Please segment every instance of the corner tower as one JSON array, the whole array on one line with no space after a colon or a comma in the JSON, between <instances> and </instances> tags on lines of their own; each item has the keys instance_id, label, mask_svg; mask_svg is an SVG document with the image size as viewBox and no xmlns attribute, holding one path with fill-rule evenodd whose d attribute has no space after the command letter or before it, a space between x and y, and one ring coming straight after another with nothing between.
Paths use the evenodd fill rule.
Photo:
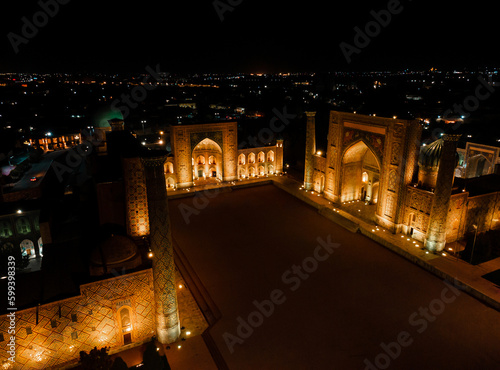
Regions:
<instances>
[{"instance_id":1,"label":"corner tower","mask_svg":"<svg viewBox=\"0 0 500 370\"><path fill-rule=\"evenodd\" d=\"M456 164L456 151L457 143L462 135L445 135L443 139L435 190L430 213L429 225L426 237L425 246L429 251L443 251L446 241L446 224L449 211L450 199L452 191L453 181Z\"/></svg>"},{"instance_id":2,"label":"corner tower","mask_svg":"<svg viewBox=\"0 0 500 370\"><path fill-rule=\"evenodd\" d=\"M316 151L315 130L315 120L316 112L305 112L307 117L306 130L306 144L305 163L304 186L305 190L312 190L313 186L314 159L314 155Z\"/></svg>"}]
</instances>

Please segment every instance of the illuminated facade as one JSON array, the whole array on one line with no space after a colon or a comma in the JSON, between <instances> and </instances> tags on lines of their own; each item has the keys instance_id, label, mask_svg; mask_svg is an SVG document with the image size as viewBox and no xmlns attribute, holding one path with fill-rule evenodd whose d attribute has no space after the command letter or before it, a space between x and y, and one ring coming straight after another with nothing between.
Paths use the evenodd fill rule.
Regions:
<instances>
[{"instance_id":1,"label":"illuminated facade","mask_svg":"<svg viewBox=\"0 0 500 370\"><path fill-rule=\"evenodd\" d=\"M315 152L314 112L307 112L306 160L304 188L315 191L339 206L360 200L374 209L373 222L395 233L403 233L425 244L427 249L434 251L442 251L447 243L461 238L474 227L482 231L500 228L500 193L493 191L471 196L465 187L459 188L454 183L454 175L458 164L457 143L459 136L449 134L426 147L420 147L421 129L420 122L331 111L330 117L326 157ZM498 152L488 148L480 148L476 144L467 146L468 158L478 155L478 148L485 152L483 163L473 173L491 174L498 159Z\"/></svg>"},{"instance_id":2,"label":"illuminated facade","mask_svg":"<svg viewBox=\"0 0 500 370\"><path fill-rule=\"evenodd\" d=\"M44 138L32 139L28 139L25 143L35 148L41 148L45 152L68 149L78 145L82 143L81 134L70 134L55 136L51 134L47 134Z\"/></svg>"},{"instance_id":3,"label":"illuminated facade","mask_svg":"<svg viewBox=\"0 0 500 370\"><path fill-rule=\"evenodd\" d=\"M168 157L164 167L167 188L188 188L192 186L231 181L248 178L265 176L283 173L283 140L277 140L277 145L247 149L238 149L237 122L223 122L221 123L178 126L171 127L170 139L171 138L172 155Z\"/></svg>"}]
</instances>

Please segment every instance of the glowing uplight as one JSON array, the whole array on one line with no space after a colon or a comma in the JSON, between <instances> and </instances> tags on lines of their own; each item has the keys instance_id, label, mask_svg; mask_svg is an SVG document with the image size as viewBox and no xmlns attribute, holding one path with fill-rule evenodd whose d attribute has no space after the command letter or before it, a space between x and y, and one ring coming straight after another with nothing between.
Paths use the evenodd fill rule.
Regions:
<instances>
[{"instance_id":1,"label":"glowing uplight","mask_svg":"<svg viewBox=\"0 0 500 370\"><path fill-rule=\"evenodd\" d=\"M192 332L188 331L187 330L186 335L190 335L191 333Z\"/></svg>"},{"instance_id":2,"label":"glowing uplight","mask_svg":"<svg viewBox=\"0 0 500 370\"><path fill-rule=\"evenodd\" d=\"M178 286L180 290L181 289L183 288L183 285L180 285Z\"/></svg>"}]
</instances>

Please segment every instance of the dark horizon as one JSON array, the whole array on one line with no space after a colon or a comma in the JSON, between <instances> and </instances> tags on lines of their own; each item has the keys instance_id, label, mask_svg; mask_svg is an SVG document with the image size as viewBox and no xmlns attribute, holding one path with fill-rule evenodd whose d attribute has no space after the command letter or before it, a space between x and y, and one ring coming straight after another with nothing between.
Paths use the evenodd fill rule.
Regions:
<instances>
[{"instance_id":1,"label":"dark horizon","mask_svg":"<svg viewBox=\"0 0 500 370\"><path fill-rule=\"evenodd\" d=\"M147 0L132 8L113 0L105 4L92 0L83 3L66 0L44 0L26 3L5 5L1 17L1 32L4 36L0 44L0 70L4 72L22 72L45 73L62 72L117 73L142 70L148 65L160 64L164 71L184 73L258 73L399 70L409 69L426 70L433 68L443 69L481 68L487 66L500 66L500 59L493 50L491 41L497 33L490 4L480 0L467 9L428 2L396 1L379 1L369 4L330 4L317 1L298 8L282 1L269 4L263 1L233 1L233 10L222 13L222 22L213 4L229 4L226 0L168 4L168 8L159 8L157 3ZM371 37L369 43L350 55L350 64L339 46L342 42L354 46L355 27L365 30L368 23L374 21L374 12L380 14L388 23ZM32 22L37 13L40 26L35 36L23 37L25 19ZM43 16L41 4L47 4L53 15ZM383 16L390 6L394 11L389 20Z\"/></svg>"}]
</instances>

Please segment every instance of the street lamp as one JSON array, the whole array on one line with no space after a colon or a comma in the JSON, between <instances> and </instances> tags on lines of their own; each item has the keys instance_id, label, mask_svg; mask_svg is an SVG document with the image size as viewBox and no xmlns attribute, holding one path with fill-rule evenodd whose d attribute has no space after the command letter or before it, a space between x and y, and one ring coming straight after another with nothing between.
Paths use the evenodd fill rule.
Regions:
<instances>
[{"instance_id":1,"label":"street lamp","mask_svg":"<svg viewBox=\"0 0 500 370\"><path fill-rule=\"evenodd\" d=\"M471 226L475 229L475 235L474 237L472 250L471 255L470 262L472 265L473 254L475 246L476 239L477 235L477 231L478 229L477 225L476 226L475 224Z\"/></svg>"}]
</instances>

